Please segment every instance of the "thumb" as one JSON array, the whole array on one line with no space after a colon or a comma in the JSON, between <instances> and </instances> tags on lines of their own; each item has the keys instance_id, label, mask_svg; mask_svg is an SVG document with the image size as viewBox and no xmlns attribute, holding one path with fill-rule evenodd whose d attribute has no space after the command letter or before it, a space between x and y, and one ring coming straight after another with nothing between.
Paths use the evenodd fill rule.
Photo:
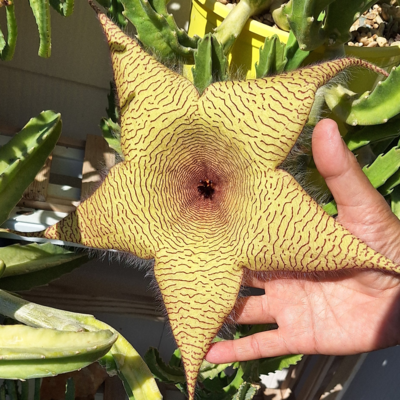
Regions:
<instances>
[{"instance_id":1,"label":"thumb","mask_svg":"<svg viewBox=\"0 0 400 400\"><path fill-rule=\"evenodd\" d=\"M313 157L318 170L326 182L337 204L343 211L355 207L364 207L384 200L380 194L374 189L368 179L362 171L354 155L347 147L341 137L337 125L333 120L326 119L320 121L316 126L313 133L312 142Z\"/></svg>"},{"instance_id":2,"label":"thumb","mask_svg":"<svg viewBox=\"0 0 400 400\"><path fill-rule=\"evenodd\" d=\"M381 194L375 190L361 169L354 155L347 147L341 137L337 125L333 120L326 119L319 122L314 129L312 140L313 157L318 170L326 182L337 204L338 210L338 221L352 233L377 251L394 260L398 257L396 249L399 245L396 238L400 236L400 222L395 215L391 212L390 208Z\"/></svg>"}]
</instances>

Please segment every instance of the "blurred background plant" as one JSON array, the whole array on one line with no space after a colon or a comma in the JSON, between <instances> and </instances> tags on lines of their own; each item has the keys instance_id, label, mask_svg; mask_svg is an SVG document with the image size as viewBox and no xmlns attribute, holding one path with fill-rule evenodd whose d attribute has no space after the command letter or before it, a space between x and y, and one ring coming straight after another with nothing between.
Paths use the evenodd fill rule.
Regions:
<instances>
[{"instance_id":1,"label":"blurred background plant","mask_svg":"<svg viewBox=\"0 0 400 400\"><path fill-rule=\"evenodd\" d=\"M337 214L335 204L312 159L309 133L321 117L330 116L337 120L346 144L356 155L370 181L385 197L396 215L400 218L400 152L398 147L400 135L400 70L397 66L400 57L388 57L387 48L398 52L400 10L396 1L359 1L327 0L322 2L314 0L242 0L235 5L217 3L210 0L194 0L189 33L179 27L167 10L167 0L97 0L109 16L124 29L130 23L134 26L138 40L161 61L183 73L194 82L200 93L214 81L231 79L235 76L262 77L287 72L310 63L352 54L355 48L366 47L390 74L386 80L353 74L332 83L319 92L303 136L289 160L284 165L320 202L331 215ZM129 343L120 335L118 339L114 329L90 316L51 309L25 301L10 293L45 284L89 261L85 254L47 243L25 245L13 244L0 249L0 313L11 319L12 324L2 326L4 334L0 335L0 377L22 379L58 374L67 370L59 365L67 365L69 371L81 368L98 359L108 372L120 376L130 399L157 399L161 396L147 367ZM61 133L61 116L51 111L46 111L30 121L8 144L0 148L0 192L2 208L0 218L4 222L52 151ZM203 399L252 399L260 388L260 375L297 363L301 356L297 355L217 366L205 362L202 368L198 396ZM39 57L51 56L50 6L66 17L72 14L74 6L73 0L29 1L39 32ZM155 349L150 349L144 358L153 374L160 381L174 384L185 394L185 386L179 352L175 352L167 365ZM6 31L0 31L0 59L12 60L17 43L18 21L12 0L1 0L0 4L6 15ZM118 108L111 83L107 114L100 124L104 137L115 152L120 153ZM26 383L18 385L7 379L0 388L0 400L7 394L11 398L25 398L27 389ZM267 26L264 43L248 41L240 44L244 36L258 24ZM233 336L238 338L272 326L249 327L239 326ZM25 339L19 349L9 345L6 339L16 333ZM199 27L196 7L208 7L204 26ZM74 398L74 385L69 381L66 398ZM46 342L38 351L36 336L39 332ZM359 81L365 79L369 90L360 89ZM224 17L213 15L222 6ZM1 374L5 369L14 371L12 376ZM369 59L371 53L365 52L362 57ZM256 49L241 51L243 47ZM15 325L15 321L29 326Z\"/></svg>"}]
</instances>

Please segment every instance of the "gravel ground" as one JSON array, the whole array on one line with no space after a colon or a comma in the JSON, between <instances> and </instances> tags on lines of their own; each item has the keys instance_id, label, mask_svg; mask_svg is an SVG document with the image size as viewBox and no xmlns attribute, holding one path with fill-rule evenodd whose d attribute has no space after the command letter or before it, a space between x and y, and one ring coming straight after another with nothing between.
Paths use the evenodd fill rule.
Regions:
<instances>
[{"instance_id":1,"label":"gravel ground","mask_svg":"<svg viewBox=\"0 0 400 400\"><path fill-rule=\"evenodd\" d=\"M391 1L377 3L356 20L350 29L351 38L347 45L361 47L379 47L400 46L400 8L398 0L389 0ZM270 12L266 12L261 15L255 16L252 18L258 21L277 28L272 16ZM217 0L232 9L241 0Z\"/></svg>"}]
</instances>

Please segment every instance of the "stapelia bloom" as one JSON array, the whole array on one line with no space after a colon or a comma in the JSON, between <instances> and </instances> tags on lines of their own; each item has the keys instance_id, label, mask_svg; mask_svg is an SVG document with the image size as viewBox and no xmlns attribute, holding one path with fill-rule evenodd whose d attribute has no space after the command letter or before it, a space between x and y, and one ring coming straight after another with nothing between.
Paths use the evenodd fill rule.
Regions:
<instances>
[{"instance_id":1,"label":"stapelia bloom","mask_svg":"<svg viewBox=\"0 0 400 400\"><path fill-rule=\"evenodd\" d=\"M376 268L400 272L400 267L371 249L351 234L320 208L288 173L278 168L287 156L305 125L314 100L316 90L345 68L355 65L373 67L362 61L354 59L342 59L268 78L255 80L220 82L210 85L200 97L192 83L160 64L140 48L136 41L127 36L103 14L98 14L109 44L121 113L121 138L124 161L112 168L99 189L64 220L46 230L41 236L103 249L114 249L132 253L140 257L155 259L154 271L168 314L174 336L181 352L187 378L189 398L193 399L198 371L211 342L235 304L245 268L255 271L279 270L308 272L358 268Z\"/></svg>"}]
</instances>

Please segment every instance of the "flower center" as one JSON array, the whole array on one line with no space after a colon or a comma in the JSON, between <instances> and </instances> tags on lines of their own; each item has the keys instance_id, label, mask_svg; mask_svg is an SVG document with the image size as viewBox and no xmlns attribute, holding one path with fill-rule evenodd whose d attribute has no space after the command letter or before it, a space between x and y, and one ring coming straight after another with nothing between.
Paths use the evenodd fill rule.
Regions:
<instances>
[{"instance_id":1,"label":"flower center","mask_svg":"<svg viewBox=\"0 0 400 400\"><path fill-rule=\"evenodd\" d=\"M204 199L208 199L212 200L212 197L214 193L215 189L214 190L214 185L212 180L204 179L206 180L200 180L199 182L200 184L197 188L199 193Z\"/></svg>"}]
</instances>

